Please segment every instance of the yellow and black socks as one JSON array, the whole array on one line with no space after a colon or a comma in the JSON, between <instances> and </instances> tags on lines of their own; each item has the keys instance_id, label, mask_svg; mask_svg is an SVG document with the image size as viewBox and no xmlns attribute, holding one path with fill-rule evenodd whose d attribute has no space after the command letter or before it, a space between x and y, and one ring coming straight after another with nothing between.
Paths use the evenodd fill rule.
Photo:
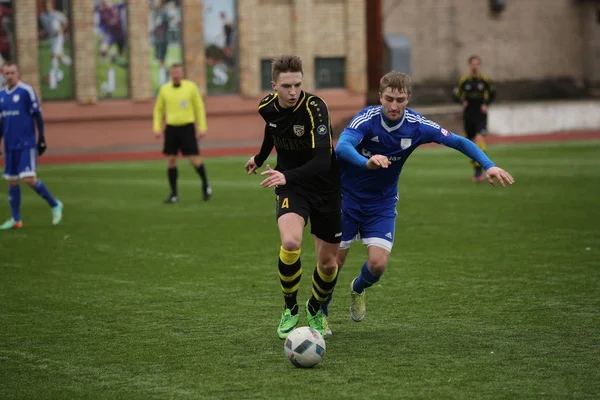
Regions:
<instances>
[{"instance_id":1,"label":"yellow and black socks","mask_svg":"<svg viewBox=\"0 0 600 400\"><path fill-rule=\"evenodd\" d=\"M320 310L321 304L327 300L328 296L332 293L336 283L339 270L337 264L332 275L325 275L317 266L313 274L312 283L312 295L308 304L309 311L313 316Z\"/></svg>"},{"instance_id":2,"label":"yellow and black socks","mask_svg":"<svg viewBox=\"0 0 600 400\"><path fill-rule=\"evenodd\" d=\"M293 315L298 314L297 299L297 293L299 288L302 272L300 256L301 250L288 251L281 247L280 249L278 265L281 288L284 296L285 306L286 308L290 309Z\"/></svg>"}]
</instances>

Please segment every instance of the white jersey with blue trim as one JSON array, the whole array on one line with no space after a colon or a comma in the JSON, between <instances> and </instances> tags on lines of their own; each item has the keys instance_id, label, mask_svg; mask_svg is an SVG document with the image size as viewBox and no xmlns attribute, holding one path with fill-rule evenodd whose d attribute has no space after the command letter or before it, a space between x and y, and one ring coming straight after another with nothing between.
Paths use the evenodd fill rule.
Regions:
<instances>
[{"instance_id":1,"label":"white jersey with blue trim","mask_svg":"<svg viewBox=\"0 0 600 400\"><path fill-rule=\"evenodd\" d=\"M31 86L22 82L20 82L11 89L4 87L0 92L0 113L2 120L3 139L6 151L28 149L36 147L36 133L33 115L40 111L40 105L34 90Z\"/></svg>"},{"instance_id":2,"label":"white jersey with blue trim","mask_svg":"<svg viewBox=\"0 0 600 400\"><path fill-rule=\"evenodd\" d=\"M369 106L357 114L342 133L342 135L350 135L355 141L360 141L355 149L365 158L365 162L372 156L377 154L386 156L391 162L390 167L372 170L356 166L343 159L339 158L344 202L350 201L365 211L372 211L395 208L395 204L398 199L398 183L402 167L412 152L421 144L433 142L442 144L453 134L413 110L406 108L402 118L396 121L386 121L382 114L381 106Z\"/></svg>"}]
</instances>

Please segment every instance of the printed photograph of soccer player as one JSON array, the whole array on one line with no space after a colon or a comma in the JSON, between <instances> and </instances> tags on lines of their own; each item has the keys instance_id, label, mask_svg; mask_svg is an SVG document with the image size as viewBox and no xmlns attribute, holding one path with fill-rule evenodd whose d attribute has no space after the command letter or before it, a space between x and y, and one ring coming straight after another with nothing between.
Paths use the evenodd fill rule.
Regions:
<instances>
[{"instance_id":1,"label":"printed photograph of soccer player","mask_svg":"<svg viewBox=\"0 0 600 400\"><path fill-rule=\"evenodd\" d=\"M356 115L342 133L336 148L341 173L342 195L342 240L337 259L339 269L344 266L351 244L359 239L367 248L367 259L363 264L359 273L350 285L350 316L355 322L362 321L366 313L365 290L379 281L386 268L394 242L399 188L398 183L403 166L414 150L422 144L434 142L452 148L477 161L485 171L490 184L495 185L494 179L503 187L514 183L513 177L506 171L496 166L472 141L450 132L407 107L411 93L411 80L408 75L392 71L381 78L379 93L381 105L367 107ZM327 310L331 294L322 309Z\"/></svg>"},{"instance_id":2,"label":"printed photograph of soccer player","mask_svg":"<svg viewBox=\"0 0 600 400\"><path fill-rule=\"evenodd\" d=\"M126 0L94 0L94 19L96 39L96 77L98 94L98 98L127 98L129 94L129 81L128 42Z\"/></svg>"},{"instance_id":3,"label":"printed photograph of soccer player","mask_svg":"<svg viewBox=\"0 0 600 400\"><path fill-rule=\"evenodd\" d=\"M274 169L268 164L260 174L263 178L259 185L265 188L274 188L277 200L276 213L281 242L277 264L283 300L283 311L276 334L283 340L299 324L300 312L297 297L302 273L301 254L303 231L309 220L317 257L317 264L312 275L312 295L305 304L305 313L309 326L325 335L329 332L327 317L320 306L333 290L337 281L336 255L342 235L340 215L341 199L339 171L334 153L331 123L327 106L321 97L302 91L303 74L302 61L298 56L283 55L272 61L272 87L274 92L262 99L257 110L265 122L264 137L260 152L246 162L245 169L248 174L256 174L275 146L277 154L277 164Z\"/></svg>"},{"instance_id":4,"label":"printed photograph of soccer player","mask_svg":"<svg viewBox=\"0 0 600 400\"><path fill-rule=\"evenodd\" d=\"M216 94L235 93L237 90L237 76L235 46L237 35L234 22L236 18L236 4L235 0L204 0L204 37L206 53L207 89L209 95Z\"/></svg>"},{"instance_id":5,"label":"printed photograph of soccer player","mask_svg":"<svg viewBox=\"0 0 600 400\"><path fill-rule=\"evenodd\" d=\"M182 28L182 11L181 0L149 0L149 34L151 46L152 58L151 69L152 87L153 93L157 93L159 88L169 80L169 66L183 63Z\"/></svg>"},{"instance_id":6,"label":"printed photograph of soccer player","mask_svg":"<svg viewBox=\"0 0 600 400\"><path fill-rule=\"evenodd\" d=\"M71 12L71 0L37 0L38 29L39 43L39 66L41 86L41 95L44 100L61 99L70 99L74 96L73 84L72 47L70 18Z\"/></svg>"},{"instance_id":7,"label":"printed photograph of soccer player","mask_svg":"<svg viewBox=\"0 0 600 400\"><path fill-rule=\"evenodd\" d=\"M16 50L14 33L13 6L13 0L0 0L0 69L5 62L14 60ZM5 83L4 77L0 73L0 87L3 87Z\"/></svg>"}]
</instances>

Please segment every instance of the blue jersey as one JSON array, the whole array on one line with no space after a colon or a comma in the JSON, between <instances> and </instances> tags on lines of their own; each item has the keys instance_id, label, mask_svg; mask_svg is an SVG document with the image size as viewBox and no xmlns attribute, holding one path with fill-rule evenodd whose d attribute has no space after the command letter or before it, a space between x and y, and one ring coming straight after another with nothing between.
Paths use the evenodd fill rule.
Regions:
<instances>
[{"instance_id":1,"label":"blue jersey","mask_svg":"<svg viewBox=\"0 0 600 400\"><path fill-rule=\"evenodd\" d=\"M434 142L454 148L477 160L486 170L494 165L479 149L469 141L448 131L414 111L406 108L403 117L397 121L387 122L382 113L381 106L372 106L364 109L356 115L341 135L340 141L352 143L363 158L362 160L346 156L344 149L337 148L342 184L342 190L345 207L358 208L363 212L381 214L395 214L395 205L398 198L398 182L403 165L415 149L422 144ZM366 162L372 155L385 155L391 162L390 167L370 170L365 167Z\"/></svg>"},{"instance_id":2,"label":"blue jersey","mask_svg":"<svg viewBox=\"0 0 600 400\"><path fill-rule=\"evenodd\" d=\"M36 147L36 135L34 115L40 112L40 106L34 90L31 86L20 81L16 86L11 89L7 87L0 90L0 111L4 144L6 151L31 149Z\"/></svg>"}]
</instances>

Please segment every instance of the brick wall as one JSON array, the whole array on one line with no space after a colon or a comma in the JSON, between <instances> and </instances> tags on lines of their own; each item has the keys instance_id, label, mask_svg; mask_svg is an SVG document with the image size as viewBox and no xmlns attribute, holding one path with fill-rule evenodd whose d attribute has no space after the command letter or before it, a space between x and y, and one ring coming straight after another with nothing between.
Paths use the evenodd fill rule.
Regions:
<instances>
[{"instance_id":1,"label":"brick wall","mask_svg":"<svg viewBox=\"0 0 600 400\"><path fill-rule=\"evenodd\" d=\"M84 104L93 104L97 102L98 98L96 83L96 48L94 32L93 7L92 2L84 1L74 1L72 4L73 43L75 84L75 97L78 102Z\"/></svg>"},{"instance_id":2,"label":"brick wall","mask_svg":"<svg viewBox=\"0 0 600 400\"><path fill-rule=\"evenodd\" d=\"M579 80L592 72L583 68L589 56L584 50L587 45L582 34L582 7L593 7L571 0L527 0L506 2L505 11L497 16L490 15L489 1L455 0L451 1L425 0L383 0L384 24L384 33L403 33L412 41L412 76L417 83L453 80L466 71L466 60L470 54L478 54L483 58L485 72L497 80L512 80L569 77ZM596 36L598 27L594 26Z\"/></svg>"},{"instance_id":3,"label":"brick wall","mask_svg":"<svg viewBox=\"0 0 600 400\"><path fill-rule=\"evenodd\" d=\"M38 55L37 49L38 47L38 40L37 29L30 29L37 26L36 0L19 0L18 2L14 2L16 23L14 23L15 28L16 46L16 57L19 64L21 79L32 86L39 95L40 91L39 78Z\"/></svg>"}]
</instances>

